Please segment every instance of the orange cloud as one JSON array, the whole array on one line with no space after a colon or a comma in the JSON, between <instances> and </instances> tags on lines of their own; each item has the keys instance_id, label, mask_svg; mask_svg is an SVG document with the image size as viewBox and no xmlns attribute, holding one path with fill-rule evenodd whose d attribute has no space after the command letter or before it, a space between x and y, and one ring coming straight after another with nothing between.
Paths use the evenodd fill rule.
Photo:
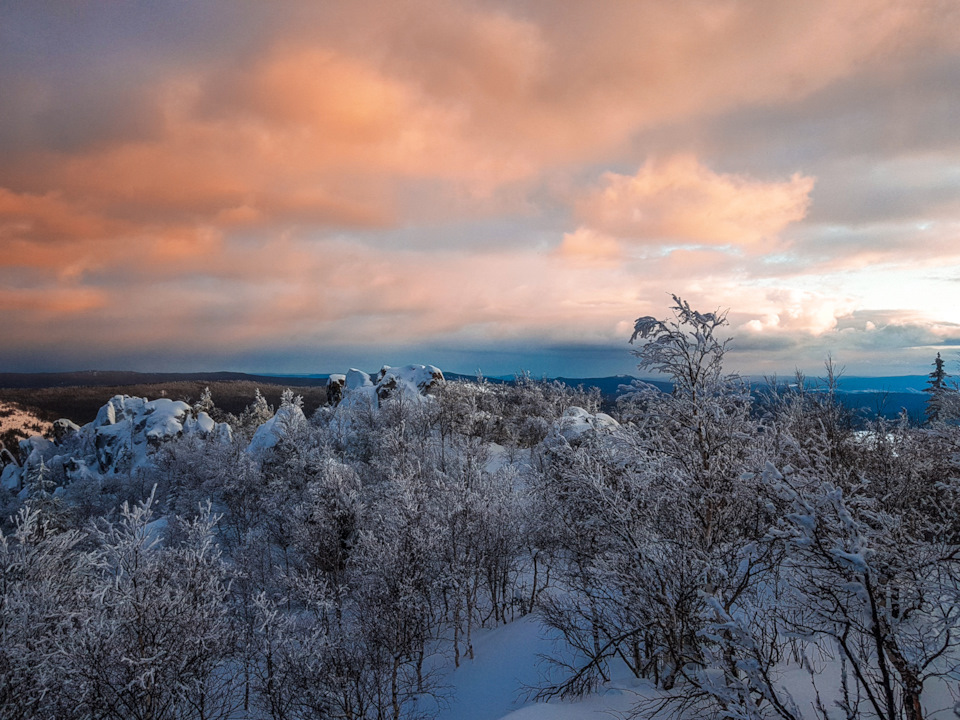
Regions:
<instances>
[{"instance_id":1,"label":"orange cloud","mask_svg":"<svg viewBox=\"0 0 960 720\"><path fill-rule=\"evenodd\" d=\"M121 223L85 209L75 203L64 199L61 193L52 191L43 194L17 193L0 186L0 244L5 246L16 242L55 243L63 244L71 241L84 240L116 234L125 226Z\"/></svg>"},{"instance_id":2,"label":"orange cloud","mask_svg":"<svg viewBox=\"0 0 960 720\"><path fill-rule=\"evenodd\" d=\"M770 295L762 256L792 223L808 221L816 171L790 155L774 166L691 152L698 138L669 133L694 126L709 134L709 122L724 113L791 107L840 83L909 73L917 64L955 59L958 49L956 9L935 2L630 2L605 6L537 0L516 4L438 0L383 2L287 2L282 13L257 7L185 52L178 39L152 49L157 67L127 77L123 59L145 63L132 36L116 47L115 75L73 69L51 51L52 69L0 62L0 80L19 72L11 94L0 99L0 273L31 289L0 292L5 338L24 338L60 308L76 323L56 326L60 338L110 337L119 347L172 342L250 347L304 337L314 342L365 343L436 337L602 339L623 338L623 319L662 311L667 291L681 292L706 304L756 307L752 328L824 332L848 305L801 295ZM797 267L782 270L799 286L813 259L826 269L909 257L909 241L879 247L873 238L841 248L829 238L804 245ZM638 168L637 174L607 173L591 191L577 190L601 168ZM946 253L955 239L952 227L937 234L937 252ZM77 25L76 47L91 43L89 24ZM177 10L188 20L195 11L188 3Z\"/></svg>"},{"instance_id":3,"label":"orange cloud","mask_svg":"<svg viewBox=\"0 0 960 720\"><path fill-rule=\"evenodd\" d=\"M561 244L557 250L560 255L577 261L594 262L614 262L621 259L622 253L619 242L614 238L586 227L581 227L571 233L565 233Z\"/></svg>"},{"instance_id":4,"label":"orange cloud","mask_svg":"<svg viewBox=\"0 0 960 720\"><path fill-rule=\"evenodd\" d=\"M586 224L608 234L648 243L658 243L666 241L729 245L745 248L755 248L770 242L789 224L805 217L814 183L814 179L796 174L787 182L764 182L737 175L715 173L702 165L693 156L675 156L664 160L650 160L632 177L607 172L603 177L602 186L578 203L578 215Z\"/></svg>"},{"instance_id":5,"label":"orange cloud","mask_svg":"<svg viewBox=\"0 0 960 720\"><path fill-rule=\"evenodd\" d=\"M34 321L55 316L71 316L87 314L105 307L108 302L108 294L97 289L78 287L45 287L43 288L17 289L0 288L0 307L6 312L20 315L21 319L27 317Z\"/></svg>"},{"instance_id":6,"label":"orange cloud","mask_svg":"<svg viewBox=\"0 0 960 720\"><path fill-rule=\"evenodd\" d=\"M389 11L374 3L334 4L327 10L293 6L289 23L271 18L259 40L241 49L225 48L226 59L217 63L178 63L129 101L147 103L158 118L140 138L118 135L64 153L48 148L0 170L0 186L62 190L69 199L88 199L125 216L228 218L296 220L320 224L383 225L418 209L395 203L400 184L411 179L442 180L441 192L486 198L511 183L533 181L547 171L575 163L624 157L636 132L683 118L711 115L733 107L796 100L847 75L957 42L943 28L948 25L923 2L878 4L819 2L783 6L749 2L720 4L643 2L613 5L600 14L588 7L531 4L522 11L437 0L399 4ZM44 113L61 112L66 123L70 109L52 105Z\"/></svg>"}]
</instances>

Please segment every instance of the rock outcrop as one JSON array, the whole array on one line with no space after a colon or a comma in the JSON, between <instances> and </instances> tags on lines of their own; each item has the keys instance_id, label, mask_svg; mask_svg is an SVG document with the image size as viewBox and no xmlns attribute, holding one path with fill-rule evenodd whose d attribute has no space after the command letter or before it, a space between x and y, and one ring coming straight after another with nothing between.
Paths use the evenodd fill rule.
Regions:
<instances>
[{"instance_id":1,"label":"rock outcrop","mask_svg":"<svg viewBox=\"0 0 960 720\"><path fill-rule=\"evenodd\" d=\"M344 376L334 376L341 388L341 398L340 403L348 407L361 403L367 403L373 407L378 407L382 401L400 394L407 398L419 401L431 394L444 379L442 371L437 367L430 365L412 365L396 368L384 365L376 375L372 377L366 373L353 368ZM339 378L343 377L342 384Z\"/></svg>"},{"instance_id":2,"label":"rock outcrop","mask_svg":"<svg viewBox=\"0 0 960 720\"><path fill-rule=\"evenodd\" d=\"M620 426L616 420L607 414L600 412L593 414L582 408L574 406L567 409L561 417L557 419L544 442L548 447L555 448L566 446L575 447L590 439L612 435Z\"/></svg>"},{"instance_id":3,"label":"rock outcrop","mask_svg":"<svg viewBox=\"0 0 960 720\"><path fill-rule=\"evenodd\" d=\"M80 427L68 420L57 421L54 426L54 442L36 435L20 442L20 465L5 467L0 485L10 490L20 490L29 479L42 470L59 482L68 482L81 477L118 475L149 466L157 450L165 443L182 436L214 437L229 442L233 434L228 424L214 422L206 412L195 413L187 403L163 398L151 401L144 398L116 395L100 408L94 421Z\"/></svg>"}]
</instances>

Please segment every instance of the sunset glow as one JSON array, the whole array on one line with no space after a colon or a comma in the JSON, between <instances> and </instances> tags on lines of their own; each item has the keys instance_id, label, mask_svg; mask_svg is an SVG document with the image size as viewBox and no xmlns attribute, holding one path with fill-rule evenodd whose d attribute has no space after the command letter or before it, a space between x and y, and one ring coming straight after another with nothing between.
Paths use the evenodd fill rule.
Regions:
<instances>
[{"instance_id":1,"label":"sunset glow","mask_svg":"<svg viewBox=\"0 0 960 720\"><path fill-rule=\"evenodd\" d=\"M690 2L416 1L384 2L6 3L0 17L0 371L103 369L335 372L350 367L425 362L462 372L599 375L633 371L627 340L635 317L664 314L674 292L701 309L730 308L733 368L748 373L818 371L828 353L851 372L868 375L925 373L936 347L960 345L960 7L933 1Z\"/></svg>"}]
</instances>

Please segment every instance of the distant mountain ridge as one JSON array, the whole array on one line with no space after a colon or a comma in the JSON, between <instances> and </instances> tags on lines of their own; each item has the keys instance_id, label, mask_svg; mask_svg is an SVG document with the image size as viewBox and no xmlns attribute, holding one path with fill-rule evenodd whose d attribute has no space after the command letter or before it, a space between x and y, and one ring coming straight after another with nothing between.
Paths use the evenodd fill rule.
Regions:
<instances>
[{"instance_id":1,"label":"distant mountain ridge","mask_svg":"<svg viewBox=\"0 0 960 720\"><path fill-rule=\"evenodd\" d=\"M241 381L289 387L318 387L326 385L329 374L250 374L238 372L153 373L129 371L105 370L50 373L0 373L0 388L112 387L185 381L200 382L222 382ZM840 377L837 395L847 407L871 416L879 414L889 418L896 417L904 409L914 421L922 418L928 396L923 391L927 383L926 375L910 376L860 377L856 376ZM641 378L628 375L582 378L555 377L542 379L560 382L571 387L599 388L606 403L612 403L624 387ZM644 382L669 392L672 385L667 381L644 378ZM767 386L769 381L759 378L747 378L755 392ZM475 381L478 376L446 372L447 379ZM488 382L501 383L513 382L513 376L485 377ZM807 387L814 391L823 384L811 377ZM791 383L791 377L776 378L779 384Z\"/></svg>"},{"instance_id":2,"label":"distant mountain ridge","mask_svg":"<svg viewBox=\"0 0 960 720\"><path fill-rule=\"evenodd\" d=\"M109 371L86 371L43 373L0 373L0 388L25 388L115 386L151 384L184 381L201 381L218 382L241 381L257 382L265 384L281 384L293 387L320 386L325 385L328 375L286 375L250 374L235 372L161 373L151 373L107 370Z\"/></svg>"},{"instance_id":3,"label":"distant mountain ridge","mask_svg":"<svg viewBox=\"0 0 960 720\"><path fill-rule=\"evenodd\" d=\"M60 387L74 385L87 386L137 384L183 381L229 381L233 380L309 386L325 384L330 373L291 374L277 373L248 373L228 371L200 372L148 372L117 370L90 370L84 371L32 373L20 373L0 372L0 387ZM927 375L874 377L846 376L839 378L840 392L922 392L927 383ZM581 385L599 388L603 391L613 393L622 385L628 385L639 377L628 375L571 378L563 376L543 378L549 381L555 380L571 386ZM445 371L445 376L453 379L476 380L478 376ZM484 377L492 382L512 382L514 375ZM667 388L669 383L661 380L643 378L644 382ZM747 378L754 387L766 385L766 380L758 377ZM780 382L792 382L792 378L784 376L776 378ZM816 378L807 378L811 387L818 385Z\"/></svg>"},{"instance_id":4,"label":"distant mountain ridge","mask_svg":"<svg viewBox=\"0 0 960 720\"><path fill-rule=\"evenodd\" d=\"M330 373L299 374L264 373L254 374L227 371L205 372L147 372L112 370L39 373L0 373L0 388L27 388L85 386L113 386L185 381L206 381L217 382L238 381L261 382L268 384L284 384L292 387L325 385ZM922 393L928 381L925 375L910 376L862 377L855 376L842 377L839 382L839 393ZM598 387L604 394L617 395L621 387L641 378L629 375L571 378L562 376L542 378L548 381L557 381L569 386ZM462 380L476 380L477 376L445 371L446 378ZM668 390L672 386L667 381L643 378L643 382ZM512 382L515 376L493 376L483 378L494 383ZM748 378L752 387L761 388L767 385L767 380L759 378ZM808 387L814 389L819 385L818 380L808 378ZM791 382L790 378L776 378L781 384Z\"/></svg>"}]
</instances>

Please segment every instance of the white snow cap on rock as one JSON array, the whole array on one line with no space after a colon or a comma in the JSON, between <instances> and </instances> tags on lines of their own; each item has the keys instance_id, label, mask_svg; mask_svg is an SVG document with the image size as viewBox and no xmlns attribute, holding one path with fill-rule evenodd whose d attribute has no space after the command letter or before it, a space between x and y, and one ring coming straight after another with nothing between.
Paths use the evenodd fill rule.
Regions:
<instances>
[{"instance_id":1,"label":"white snow cap on rock","mask_svg":"<svg viewBox=\"0 0 960 720\"><path fill-rule=\"evenodd\" d=\"M350 391L365 387L369 387L373 385L370 375L352 367L345 376L345 390Z\"/></svg>"},{"instance_id":2,"label":"white snow cap on rock","mask_svg":"<svg viewBox=\"0 0 960 720\"><path fill-rule=\"evenodd\" d=\"M341 406L350 407L366 404L374 408L379 407L380 402L399 392L405 397L419 401L433 390L444 378L441 369L431 365L412 365L396 368L384 365L374 378L362 371L353 368L344 376Z\"/></svg>"},{"instance_id":3,"label":"white snow cap on rock","mask_svg":"<svg viewBox=\"0 0 960 720\"><path fill-rule=\"evenodd\" d=\"M0 472L0 485L3 489L15 492L20 489L21 477L21 468L17 465L12 463L3 467L2 472Z\"/></svg>"},{"instance_id":4,"label":"white snow cap on rock","mask_svg":"<svg viewBox=\"0 0 960 720\"><path fill-rule=\"evenodd\" d=\"M108 473L119 469L118 462L128 460L133 467L145 466L155 450L164 443L182 435L193 435L206 436L213 434L229 440L231 434L229 427L221 423L215 423L206 412L200 412L194 417L191 406L185 402L162 398L150 401L143 398L117 395L101 408L95 421L79 430L77 434L89 436L92 432L99 472Z\"/></svg>"},{"instance_id":5,"label":"white snow cap on rock","mask_svg":"<svg viewBox=\"0 0 960 720\"><path fill-rule=\"evenodd\" d=\"M4 472L2 482L7 489L17 489L41 461L52 471L62 469L63 478L70 480L83 476L101 476L114 475L150 465L155 452L164 443L181 436L213 436L228 442L233 434L228 424L214 422L205 411L193 416L191 406L184 402L163 398L151 401L144 398L116 395L100 408L94 421L78 428L67 420L56 444L36 435L20 443L22 467Z\"/></svg>"},{"instance_id":6,"label":"white snow cap on rock","mask_svg":"<svg viewBox=\"0 0 960 720\"><path fill-rule=\"evenodd\" d=\"M368 374L352 367L346 375L339 406L343 408L378 407L379 403L376 387Z\"/></svg>"},{"instance_id":7,"label":"white snow cap on rock","mask_svg":"<svg viewBox=\"0 0 960 720\"><path fill-rule=\"evenodd\" d=\"M580 407L574 406L567 409L554 425L554 432L572 445L579 444L587 435L613 431L620 427L619 423L609 415L600 412L592 414Z\"/></svg>"},{"instance_id":8,"label":"white snow cap on rock","mask_svg":"<svg viewBox=\"0 0 960 720\"><path fill-rule=\"evenodd\" d=\"M253 455L261 453L274 447L284 438L298 429L306 426L307 420L301 408L294 404L283 404L276 412L274 416L258 427L246 451Z\"/></svg>"},{"instance_id":9,"label":"white snow cap on rock","mask_svg":"<svg viewBox=\"0 0 960 720\"><path fill-rule=\"evenodd\" d=\"M335 405L341 401L346 381L346 375L342 374L330 374L327 380L327 400L328 404Z\"/></svg>"},{"instance_id":10,"label":"white snow cap on rock","mask_svg":"<svg viewBox=\"0 0 960 720\"><path fill-rule=\"evenodd\" d=\"M380 370L377 383L378 395L382 398L389 395L393 390L398 388L403 392L412 396L421 396L429 394L444 378L439 368L431 365L410 365L399 368L394 368L385 365Z\"/></svg>"}]
</instances>

